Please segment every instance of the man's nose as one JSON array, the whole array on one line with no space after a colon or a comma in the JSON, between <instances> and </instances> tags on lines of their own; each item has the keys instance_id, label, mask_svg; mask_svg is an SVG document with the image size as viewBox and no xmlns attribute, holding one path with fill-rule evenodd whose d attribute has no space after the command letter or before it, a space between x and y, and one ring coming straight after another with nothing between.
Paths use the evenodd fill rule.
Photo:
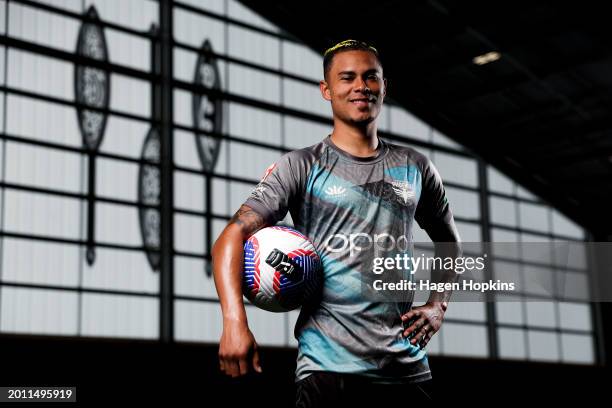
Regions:
<instances>
[{"instance_id":1,"label":"man's nose","mask_svg":"<svg viewBox=\"0 0 612 408\"><path fill-rule=\"evenodd\" d=\"M367 94L371 92L370 88L366 85L366 83L362 78L358 77L357 81L356 79L355 90L358 91L359 91Z\"/></svg>"}]
</instances>

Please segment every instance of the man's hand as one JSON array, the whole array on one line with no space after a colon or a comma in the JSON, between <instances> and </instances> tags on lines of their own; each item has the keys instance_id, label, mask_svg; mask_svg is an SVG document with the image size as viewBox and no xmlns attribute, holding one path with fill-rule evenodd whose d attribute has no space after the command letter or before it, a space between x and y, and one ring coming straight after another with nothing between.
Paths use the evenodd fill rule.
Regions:
<instances>
[{"instance_id":1,"label":"man's hand","mask_svg":"<svg viewBox=\"0 0 612 408\"><path fill-rule=\"evenodd\" d=\"M401 317L403 322L413 322L410 326L403 331L403 336L411 338L410 342L414 345L418 343L421 348L425 347L436 332L440 329L447 306L447 302L429 302L421 306L415 307Z\"/></svg>"},{"instance_id":2,"label":"man's hand","mask_svg":"<svg viewBox=\"0 0 612 408\"><path fill-rule=\"evenodd\" d=\"M221 371L232 377L238 377L248 373L252 366L256 372L261 373L262 371L260 364L257 344L253 335L246 323L238 322L225 322L222 335L220 341L219 358Z\"/></svg>"}]
</instances>

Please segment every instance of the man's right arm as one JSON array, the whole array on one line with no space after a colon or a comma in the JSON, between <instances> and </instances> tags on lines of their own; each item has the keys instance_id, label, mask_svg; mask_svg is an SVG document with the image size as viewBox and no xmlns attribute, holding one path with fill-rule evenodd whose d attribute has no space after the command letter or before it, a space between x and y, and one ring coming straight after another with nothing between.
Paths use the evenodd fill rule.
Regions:
<instances>
[{"instance_id":1,"label":"man's right arm","mask_svg":"<svg viewBox=\"0 0 612 408\"><path fill-rule=\"evenodd\" d=\"M257 372L261 372L257 344L248 326L242 290L243 248L245 240L266 225L265 219L249 207L243 204L229 222L215 243L212 249L213 272L216 288L219 296L223 317L223 331L220 341L219 357L220 361L220 369L228 375L235 377L246 374L252 366Z\"/></svg>"}]
</instances>

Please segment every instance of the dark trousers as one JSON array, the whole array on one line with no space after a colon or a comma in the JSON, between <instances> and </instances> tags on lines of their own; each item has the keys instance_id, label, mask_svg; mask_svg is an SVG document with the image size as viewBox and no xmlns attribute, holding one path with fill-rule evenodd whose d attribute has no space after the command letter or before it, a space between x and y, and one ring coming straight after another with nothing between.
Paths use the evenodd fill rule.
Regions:
<instances>
[{"instance_id":1,"label":"dark trousers","mask_svg":"<svg viewBox=\"0 0 612 408\"><path fill-rule=\"evenodd\" d=\"M431 379L414 384L374 384L370 378L360 376L326 372L317 372L302 380L297 383L296 408L317 408L349 406L353 408L363 407L408 406L414 402L431 402L433 398L433 383Z\"/></svg>"}]
</instances>

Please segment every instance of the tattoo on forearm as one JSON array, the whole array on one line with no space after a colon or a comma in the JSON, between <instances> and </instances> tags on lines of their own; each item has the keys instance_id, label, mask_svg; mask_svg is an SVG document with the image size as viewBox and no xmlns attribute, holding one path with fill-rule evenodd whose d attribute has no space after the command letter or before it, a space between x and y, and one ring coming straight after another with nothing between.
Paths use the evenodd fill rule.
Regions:
<instances>
[{"instance_id":1,"label":"tattoo on forearm","mask_svg":"<svg viewBox=\"0 0 612 408\"><path fill-rule=\"evenodd\" d=\"M245 234L249 236L255 233L260 229L264 227L265 223L264 219L260 215L254 211L248 206L242 205L239 210L235 213L229 222L230 224L233 223L239 226Z\"/></svg>"}]
</instances>

